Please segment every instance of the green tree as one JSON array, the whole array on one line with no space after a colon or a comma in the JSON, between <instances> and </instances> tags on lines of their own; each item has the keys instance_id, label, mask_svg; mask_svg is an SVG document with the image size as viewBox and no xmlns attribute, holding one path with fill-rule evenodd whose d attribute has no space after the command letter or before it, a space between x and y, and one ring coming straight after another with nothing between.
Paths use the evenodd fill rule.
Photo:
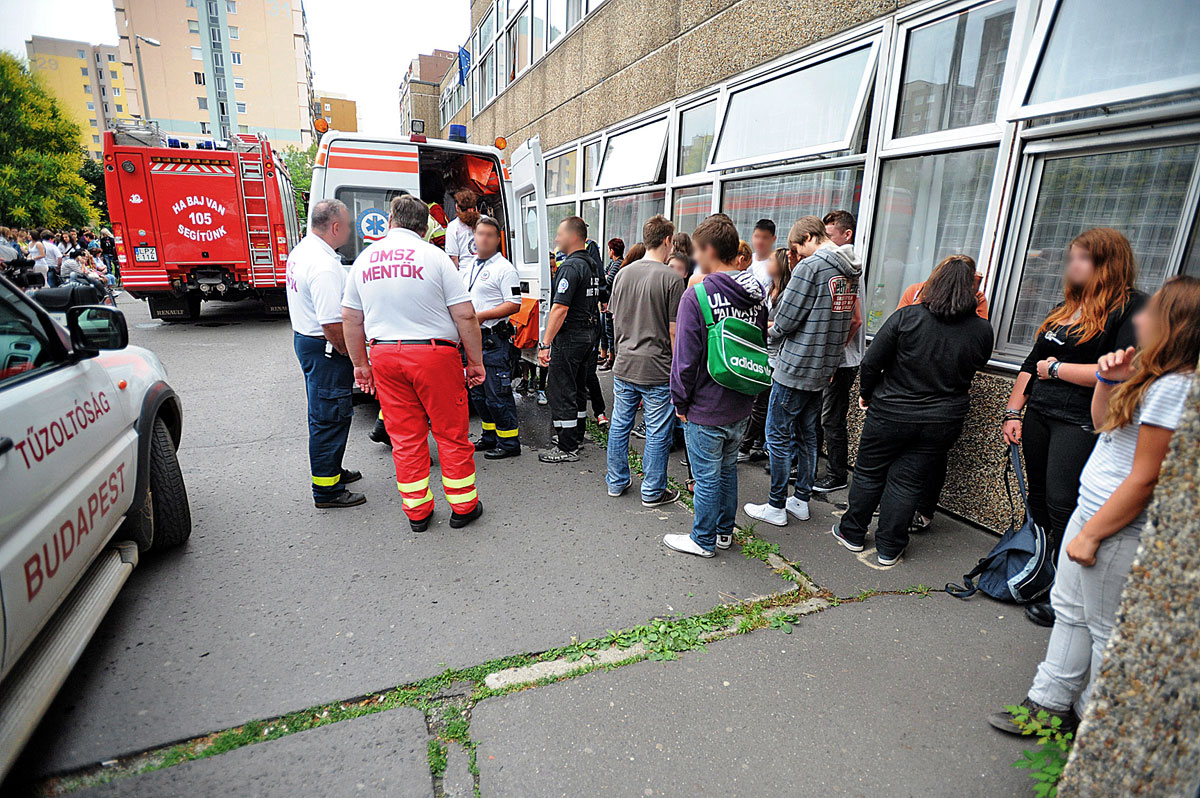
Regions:
<instances>
[{"instance_id":1,"label":"green tree","mask_svg":"<svg viewBox=\"0 0 1200 798\"><path fill-rule=\"evenodd\" d=\"M106 196L104 169L100 162L89 157L85 157L80 170L80 175L92 188L93 204L97 213L96 222L102 227L111 227Z\"/></svg>"},{"instance_id":2,"label":"green tree","mask_svg":"<svg viewBox=\"0 0 1200 798\"><path fill-rule=\"evenodd\" d=\"M295 192L295 202L297 214L302 226L306 224L307 206L307 200L311 187L312 173L316 156L318 144L315 140L306 150L293 146L285 147L282 151L282 156L292 181Z\"/></svg>"},{"instance_id":3,"label":"green tree","mask_svg":"<svg viewBox=\"0 0 1200 798\"><path fill-rule=\"evenodd\" d=\"M46 226L50 227L83 226L93 224L96 213L90 202L92 187L80 174L86 156L79 143L81 130L64 112L54 97L15 55L0 51L0 218L4 224L23 227Z\"/></svg>"}]
</instances>

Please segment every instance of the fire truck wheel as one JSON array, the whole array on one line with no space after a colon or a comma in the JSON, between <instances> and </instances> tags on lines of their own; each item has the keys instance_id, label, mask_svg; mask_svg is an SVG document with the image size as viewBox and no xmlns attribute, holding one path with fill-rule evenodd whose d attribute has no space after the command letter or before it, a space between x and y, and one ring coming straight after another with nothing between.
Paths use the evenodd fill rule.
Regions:
<instances>
[{"instance_id":1,"label":"fire truck wheel","mask_svg":"<svg viewBox=\"0 0 1200 798\"><path fill-rule=\"evenodd\" d=\"M189 293L186 298L187 304L187 318L194 321L200 318L201 312L202 297L197 293Z\"/></svg>"},{"instance_id":2,"label":"fire truck wheel","mask_svg":"<svg viewBox=\"0 0 1200 798\"><path fill-rule=\"evenodd\" d=\"M152 551L158 551L183 544L190 536L192 525L186 489L174 446L169 431L160 417L154 420L150 452L149 494L146 502L151 508L153 519Z\"/></svg>"}]
</instances>

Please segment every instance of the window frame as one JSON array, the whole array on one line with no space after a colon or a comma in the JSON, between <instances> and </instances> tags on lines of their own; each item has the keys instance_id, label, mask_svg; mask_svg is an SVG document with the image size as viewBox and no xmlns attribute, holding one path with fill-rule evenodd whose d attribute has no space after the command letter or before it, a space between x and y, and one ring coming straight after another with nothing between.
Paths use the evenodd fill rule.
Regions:
<instances>
[{"instance_id":1,"label":"window frame","mask_svg":"<svg viewBox=\"0 0 1200 798\"><path fill-rule=\"evenodd\" d=\"M1008 121L1015 122L1167 95L1200 88L1200 73L1089 93L1030 105L1028 98L1042 64L1054 25L1062 8L1062 0L1042 0L1042 6L1037 18L1029 48L1021 68L1007 117Z\"/></svg>"},{"instance_id":2,"label":"window frame","mask_svg":"<svg viewBox=\"0 0 1200 798\"><path fill-rule=\"evenodd\" d=\"M1017 0L1004 67L1004 74L993 120L988 123L909 136L897 136L896 132L909 38L914 31L944 22L959 15L984 8L1002 0L960 0L938 6L908 9L897 17L893 38L892 55L884 75L887 81L885 101L882 111L883 131L880 151L915 151L949 142L985 143L998 140L1005 130L1007 113L1015 88L1032 22L1029 0Z\"/></svg>"},{"instance_id":3,"label":"window frame","mask_svg":"<svg viewBox=\"0 0 1200 798\"><path fill-rule=\"evenodd\" d=\"M761 70L746 78L729 82L722 86L713 143L707 168L711 172L767 164L846 150L851 148L861 132L867 106L867 99L878 76L880 51L883 41L878 27L873 26L868 33L858 32L846 41L822 42L819 49L789 57L785 63ZM803 71L864 48L870 48L855 97L844 137L830 142L723 161L718 160L721 140L726 131L730 105L734 95Z\"/></svg>"},{"instance_id":4,"label":"window frame","mask_svg":"<svg viewBox=\"0 0 1200 798\"><path fill-rule=\"evenodd\" d=\"M672 118L674 114L666 114L659 111L643 117L628 125L606 131L603 137L600 149L601 156L593 190L600 192L623 192L640 187L649 186L666 185L665 181L659 181L656 174L654 180L610 185L604 185L605 170L608 164L608 146L611 140L662 122L663 126L662 141L656 161L662 169L669 150L673 133L672 126Z\"/></svg>"}]
</instances>

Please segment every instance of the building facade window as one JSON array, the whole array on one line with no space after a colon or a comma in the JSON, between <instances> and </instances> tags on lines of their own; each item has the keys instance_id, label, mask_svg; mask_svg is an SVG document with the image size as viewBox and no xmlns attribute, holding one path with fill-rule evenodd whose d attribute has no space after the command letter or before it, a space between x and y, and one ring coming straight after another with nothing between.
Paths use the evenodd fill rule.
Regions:
<instances>
[{"instance_id":1,"label":"building facade window","mask_svg":"<svg viewBox=\"0 0 1200 798\"><path fill-rule=\"evenodd\" d=\"M124 109L122 104L115 104L115 111L119 114L124 112Z\"/></svg>"},{"instance_id":2,"label":"building facade window","mask_svg":"<svg viewBox=\"0 0 1200 798\"><path fill-rule=\"evenodd\" d=\"M192 59L198 61L203 60L202 48L194 46L190 47L190 51Z\"/></svg>"},{"instance_id":3,"label":"building facade window","mask_svg":"<svg viewBox=\"0 0 1200 798\"><path fill-rule=\"evenodd\" d=\"M115 55L111 53L110 53L108 54L107 55L107 61L110 62L115 62Z\"/></svg>"},{"instance_id":4,"label":"building facade window","mask_svg":"<svg viewBox=\"0 0 1200 798\"><path fill-rule=\"evenodd\" d=\"M730 216L743 239L748 240L757 221L763 218L772 219L778 226L777 235L781 241L786 241L786 231L795 220L806 215L822 216L831 209L844 209L858 215L857 198L861 192L863 167L854 166L846 168L754 177L728 181L722 187L720 210Z\"/></svg>"},{"instance_id":5,"label":"building facade window","mask_svg":"<svg viewBox=\"0 0 1200 798\"><path fill-rule=\"evenodd\" d=\"M101 139L99 135L93 135L92 138L93 143L100 143Z\"/></svg>"},{"instance_id":6,"label":"building facade window","mask_svg":"<svg viewBox=\"0 0 1200 798\"><path fill-rule=\"evenodd\" d=\"M197 85L205 85L206 81L205 74L202 72L194 72L194 83Z\"/></svg>"},{"instance_id":7,"label":"building facade window","mask_svg":"<svg viewBox=\"0 0 1200 798\"><path fill-rule=\"evenodd\" d=\"M606 197L604 203L604 241L617 237L626 242L627 247L642 240L642 226L652 215L664 213L665 190L660 189L641 193Z\"/></svg>"},{"instance_id":8,"label":"building facade window","mask_svg":"<svg viewBox=\"0 0 1200 798\"><path fill-rule=\"evenodd\" d=\"M229 26L228 28L229 38L232 40L236 40L240 39L240 32L238 26Z\"/></svg>"},{"instance_id":9,"label":"building facade window","mask_svg":"<svg viewBox=\"0 0 1200 798\"><path fill-rule=\"evenodd\" d=\"M668 124L667 119L663 118L609 137L606 144L596 186L601 189L622 187L659 182L664 158Z\"/></svg>"},{"instance_id":10,"label":"building facade window","mask_svg":"<svg viewBox=\"0 0 1200 798\"><path fill-rule=\"evenodd\" d=\"M687 175L703 172L708 163L715 132L717 102L715 99L696 107L685 110L680 115L680 126L677 175Z\"/></svg>"},{"instance_id":11,"label":"building facade window","mask_svg":"<svg viewBox=\"0 0 1200 798\"><path fill-rule=\"evenodd\" d=\"M235 89L240 90L245 88L244 78L238 77L233 78L233 84Z\"/></svg>"},{"instance_id":12,"label":"building facade window","mask_svg":"<svg viewBox=\"0 0 1200 798\"><path fill-rule=\"evenodd\" d=\"M86 105L87 110L93 111L95 110L95 106L94 102L88 101Z\"/></svg>"},{"instance_id":13,"label":"building facade window","mask_svg":"<svg viewBox=\"0 0 1200 798\"><path fill-rule=\"evenodd\" d=\"M673 193L673 209L671 217L675 224L677 231L691 233L699 223L710 215L713 195L713 186L709 183L700 185L675 189Z\"/></svg>"},{"instance_id":14,"label":"building facade window","mask_svg":"<svg viewBox=\"0 0 1200 798\"><path fill-rule=\"evenodd\" d=\"M113 96L121 96L121 87L114 86L113 89Z\"/></svg>"},{"instance_id":15,"label":"building facade window","mask_svg":"<svg viewBox=\"0 0 1200 798\"><path fill-rule=\"evenodd\" d=\"M233 65L242 65L242 53L235 51L230 52L231 61Z\"/></svg>"},{"instance_id":16,"label":"building facade window","mask_svg":"<svg viewBox=\"0 0 1200 798\"><path fill-rule=\"evenodd\" d=\"M577 154L574 149L563 155L545 160L546 195L549 199L575 194L577 189Z\"/></svg>"},{"instance_id":17,"label":"building facade window","mask_svg":"<svg viewBox=\"0 0 1200 798\"><path fill-rule=\"evenodd\" d=\"M81 71L82 76L89 76L89 70L87 67L83 67L82 66Z\"/></svg>"},{"instance_id":18,"label":"building facade window","mask_svg":"<svg viewBox=\"0 0 1200 798\"><path fill-rule=\"evenodd\" d=\"M76 49L76 57L80 59L86 59L86 51L82 49Z\"/></svg>"},{"instance_id":19,"label":"building facade window","mask_svg":"<svg viewBox=\"0 0 1200 798\"><path fill-rule=\"evenodd\" d=\"M236 0L226 0L226 10L228 14L237 14L237 4Z\"/></svg>"},{"instance_id":20,"label":"building facade window","mask_svg":"<svg viewBox=\"0 0 1200 798\"><path fill-rule=\"evenodd\" d=\"M599 167L601 142L597 140L583 147L583 173L582 177L583 191L587 192L594 190Z\"/></svg>"},{"instance_id":21,"label":"building facade window","mask_svg":"<svg viewBox=\"0 0 1200 798\"><path fill-rule=\"evenodd\" d=\"M236 107L237 113L242 114L246 113L247 105L245 102L236 102ZM325 120L328 121L328 118Z\"/></svg>"},{"instance_id":22,"label":"building facade window","mask_svg":"<svg viewBox=\"0 0 1200 798\"><path fill-rule=\"evenodd\" d=\"M87 94L92 94L92 88L90 84L85 84L84 88L84 92Z\"/></svg>"},{"instance_id":23,"label":"building facade window","mask_svg":"<svg viewBox=\"0 0 1200 798\"><path fill-rule=\"evenodd\" d=\"M188 28L189 33L199 34L200 30L199 21L197 20L191 20L187 20Z\"/></svg>"},{"instance_id":24,"label":"building facade window","mask_svg":"<svg viewBox=\"0 0 1200 798\"><path fill-rule=\"evenodd\" d=\"M208 97L198 97L197 100L199 110L208 110Z\"/></svg>"}]
</instances>

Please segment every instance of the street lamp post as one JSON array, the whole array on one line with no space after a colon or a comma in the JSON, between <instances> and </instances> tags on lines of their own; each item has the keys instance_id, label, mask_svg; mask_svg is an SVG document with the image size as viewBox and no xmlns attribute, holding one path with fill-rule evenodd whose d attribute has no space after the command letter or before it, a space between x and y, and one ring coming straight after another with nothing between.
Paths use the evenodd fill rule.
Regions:
<instances>
[{"instance_id":1,"label":"street lamp post","mask_svg":"<svg viewBox=\"0 0 1200 798\"><path fill-rule=\"evenodd\" d=\"M140 43L145 41L148 45L156 47L160 46L160 42L155 39L136 34L135 37L135 51L139 81L141 92L141 108L143 120L147 122L151 121L148 106L148 102L141 57L140 52Z\"/></svg>"}]
</instances>

